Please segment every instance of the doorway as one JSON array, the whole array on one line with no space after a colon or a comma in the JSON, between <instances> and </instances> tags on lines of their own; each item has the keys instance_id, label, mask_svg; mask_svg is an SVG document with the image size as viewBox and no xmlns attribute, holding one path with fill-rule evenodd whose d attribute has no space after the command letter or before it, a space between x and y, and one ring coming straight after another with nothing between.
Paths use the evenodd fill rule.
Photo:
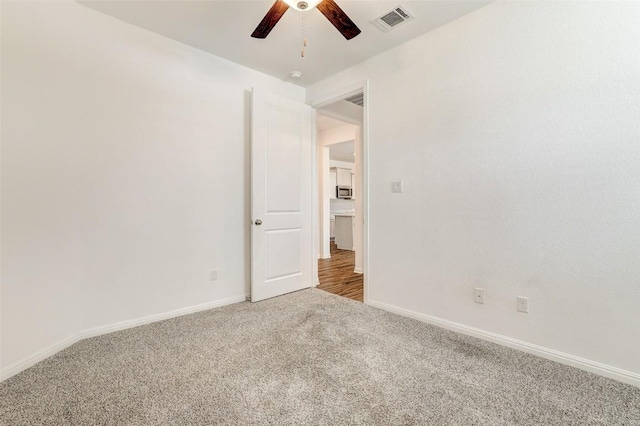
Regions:
<instances>
[{"instance_id":1,"label":"doorway","mask_svg":"<svg viewBox=\"0 0 640 426\"><path fill-rule=\"evenodd\" d=\"M365 258L364 217L365 194L364 187L364 143L363 139L365 124L364 88L330 100L316 107L316 113L318 162L317 166L318 196L318 288L342 296L362 302L366 301L365 292L364 262Z\"/></svg>"}]
</instances>

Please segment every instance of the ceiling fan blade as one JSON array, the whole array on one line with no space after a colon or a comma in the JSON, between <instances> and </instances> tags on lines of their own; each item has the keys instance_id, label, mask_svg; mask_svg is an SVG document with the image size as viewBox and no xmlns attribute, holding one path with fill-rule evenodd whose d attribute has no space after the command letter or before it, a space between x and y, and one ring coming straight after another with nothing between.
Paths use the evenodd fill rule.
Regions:
<instances>
[{"instance_id":1,"label":"ceiling fan blade","mask_svg":"<svg viewBox=\"0 0 640 426\"><path fill-rule=\"evenodd\" d=\"M288 9L290 7L282 0L276 0L263 19L251 35L251 37L265 39L270 32Z\"/></svg>"},{"instance_id":2,"label":"ceiling fan blade","mask_svg":"<svg viewBox=\"0 0 640 426\"><path fill-rule=\"evenodd\" d=\"M335 2L334 0L322 0L317 6L317 8L340 32L348 41L362 32L355 24Z\"/></svg>"}]
</instances>

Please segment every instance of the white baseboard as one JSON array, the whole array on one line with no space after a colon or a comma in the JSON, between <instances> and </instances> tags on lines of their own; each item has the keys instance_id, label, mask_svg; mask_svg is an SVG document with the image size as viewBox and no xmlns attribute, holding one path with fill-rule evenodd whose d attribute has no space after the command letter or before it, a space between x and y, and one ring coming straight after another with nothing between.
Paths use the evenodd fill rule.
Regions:
<instances>
[{"instance_id":1,"label":"white baseboard","mask_svg":"<svg viewBox=\"0 0 640 426\"><path fill-rule=\"evenodd\" d=\"M320 259L327 259L331 258L331 254L329 253L324 253L326 254L322 254L317 257Z\"/></svg>"},{"instance_id":2,"label":"white baseboard","mask_svg":"<svg viewBox=\"0 0 640 426\"><path fill-rule=\"evenodd\" d=\"M245 301L246 296L244 295L205 303L162 313L150 315L145 317L115 323L104 326L95 327L81 331L73 335L28 356L19 361L8 366L0 371L0 382L5 380L23 371L41 361L51 356L77 342L84 339L151 323L181 316L205 310Z\"/></svg>"},{"instance_id":3,"label":"white baseboard","mask_svg":"<svg viewBox=\"0 0 640 426\"><path fill-rule=\"evenodd\" d=\"M361 274L363 273L363 269L360 267L355 267L354 269L354 273Z\"/></svg>"},{"instance_id":4,"label":"white baseboard","mask_svg":"<svg viewBox=\"0 0 640 426\"><path fill-rule=\"evenodd\" d=\"M489 341L564 364L635 386L640 388L640 374L565 353L505 336L425 314L409 310L380 302L368 300L367 304L377 308L434 325L443 328Z\"/></svg>"},{"instance_id":5,"label":"white baseboard","mask_svg":"<svg viewBox=\"0 0 640 426\"><path fill-rule=\"evenodd\" d=\"M78 334L69 337L42 349L26 357L21 360L2 369L0 373L0 382L1 382L23 371L41 361L49 357L81 340L79 332Z\"/></svg>"}]
</instances>

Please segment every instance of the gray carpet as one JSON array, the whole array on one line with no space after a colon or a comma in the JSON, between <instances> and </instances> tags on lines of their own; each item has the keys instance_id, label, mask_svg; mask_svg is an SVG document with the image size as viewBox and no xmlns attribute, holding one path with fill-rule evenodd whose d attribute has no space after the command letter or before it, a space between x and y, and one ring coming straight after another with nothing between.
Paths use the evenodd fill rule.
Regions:
<instances>
[{"instance_id":1,"label":"gray carpet","mask_svg":"<svg viewBox=\"0 0 640 426\"><path fill-rule=\"evenodd\" d=\"M450 332L317 290L313 288L255 304L242 303L84 340L0 384L0 424L5 425L67 424L72 425L186 425L190 424L241 425L482 425L605 424L640 425L640 389L487 342Z\"/></svg>"}]
</instances>

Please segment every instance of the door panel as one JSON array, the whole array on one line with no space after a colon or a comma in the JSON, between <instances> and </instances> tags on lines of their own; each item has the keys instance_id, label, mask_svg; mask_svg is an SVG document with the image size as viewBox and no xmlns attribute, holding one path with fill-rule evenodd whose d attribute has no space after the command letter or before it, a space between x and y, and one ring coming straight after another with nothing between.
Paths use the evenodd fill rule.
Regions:
<instances>
[{"instance_id":1,"label":"door panel","mask_svg":"<svg viewBox=\"0 0 640 426\"><path fill-rule=\"evenodd\" d=\"M266 275L267 281L301 275L301 247L302 237L300 229L286 229L282 230L266 231L267 251L267 270Z\"/></svg>"},{"instance_id":2,"label":"door panel","mask_svg":"<svg viewBox=\"0 0 640 426\"><path fill-rule=\"evenodd\" d=\"M304 104L262 93L254 89L252 99L252 257L251 298L254 302L312 286L312 231L311 214L312 192L312 109Z\"/></svg>"},{"instance_id":3,"label":"door panel","mask_svg":"<svg viewBox=\"0 0 640 426\"><path fill-rule=\"evenodd\" d=\"M301 212L302 176L302 147L300 143L300 137L302 133L302 124L300 118L300 114L269 105L267 105L266 116L266 171L265 176L267 203L267 213L290 212Z\"/></svg>"}]
</instances>

